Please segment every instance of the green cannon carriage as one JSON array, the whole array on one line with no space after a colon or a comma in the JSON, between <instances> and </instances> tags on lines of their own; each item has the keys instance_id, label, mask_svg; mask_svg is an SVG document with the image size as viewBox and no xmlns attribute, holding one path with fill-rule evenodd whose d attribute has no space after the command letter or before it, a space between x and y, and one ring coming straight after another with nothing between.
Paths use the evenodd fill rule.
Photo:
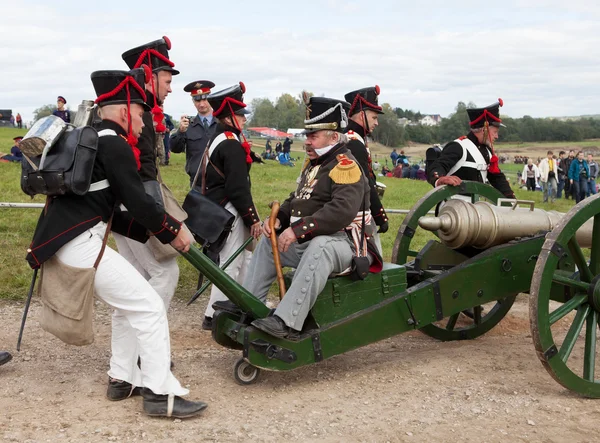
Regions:
<instances>
[{"instance_id":1,"label":"green cannon carriage","mask_svg":"<svg viewBox=\"0 0 600 443\"><path fill-rule=\"evenodd\" d=\"M386 263L381 274L370 274L364 281L353 281L347 277L330 278L307 319L302 333L292 340L273 337L251 326L253 319L269 316L271 310L227 275L195 247L183 255L242 310L243 314L221 311L214 312L212 333L215 341L225 347L241 350L243 355L234 368L234 377L241 385L256 382L261 370L284 371L296 369L407 331L418 330L441 341L474 339L491 330L508 313L518 294L529 292L530 326L537 355L549 373L562 385L587 397L600 397L600 382L595 379L596 341L600 300L600 195L584 200L565 215L520 207L513 201L506 201L493 187L473 182L464 182L460 186L434 188L415 204L399 229L393 250L393 263ZM419 223L436 234L421 250L413 250ZM431 210L441 207L438 218L428 216Z\"/></svg>"}]
</instances>

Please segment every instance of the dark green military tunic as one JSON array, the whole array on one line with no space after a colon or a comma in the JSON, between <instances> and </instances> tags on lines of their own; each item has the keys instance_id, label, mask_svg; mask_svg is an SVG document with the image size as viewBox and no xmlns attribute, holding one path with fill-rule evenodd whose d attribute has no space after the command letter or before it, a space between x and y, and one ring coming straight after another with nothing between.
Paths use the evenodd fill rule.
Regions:
<instances>
[{"instance_id":1,"label":"dark green military tunic","mask_svg":"<svg viewBox=\"0 0 600 443\"><path fill-rule=\"evenodd\" d=\"M365 207L369 209L369 184L367 178L363 176L354 157L350 153L345 145L337 144L328 153L307 163L302 171L300 183L295 191L281 205L278 217L281 223L281 231L291 226L300 244L320 235L330 235L343 230L352 223L358 212Z\"/></svg>"}]
</instances>

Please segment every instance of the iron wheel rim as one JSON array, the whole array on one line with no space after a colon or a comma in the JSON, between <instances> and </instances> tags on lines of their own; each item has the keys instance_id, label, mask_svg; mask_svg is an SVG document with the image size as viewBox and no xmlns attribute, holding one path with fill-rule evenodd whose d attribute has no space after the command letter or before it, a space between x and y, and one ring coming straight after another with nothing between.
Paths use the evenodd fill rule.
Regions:
<instances>
[{"instance_id":1,"label":"iron wheel rim","mask_svg":"<svg viewBox=\"0 0 600 443\"><path fill-rule=\"evenodd\" d=\"M563 217L554 230L547 235L535 267L530 292L529 309L531 333L538 358L551 376L560 384L566 388L588 397L600 398L600 380L595 380L595 372L597 349L597 334L599 311L590 303L591 297L585 289L600 273L600 194L581 202L575 206ZM593 218L594 222L590 262L588 263L575 239L575 233L586 221ZM559 285L569 286L572 296L557 308L551 311L551 291L559 278L564 281ZM568 364L575 346L581 339L581 334L584 329L583 367L581 376ZM567 250L571 255L570 259L578 266L579 273L566 278L557 272L560 261L568 257ZM557 340L559 334L552 330L552 326L562 320L571 321L565 317L573 312L577 311L561 344Z\"/></svg>"}]
</instances>

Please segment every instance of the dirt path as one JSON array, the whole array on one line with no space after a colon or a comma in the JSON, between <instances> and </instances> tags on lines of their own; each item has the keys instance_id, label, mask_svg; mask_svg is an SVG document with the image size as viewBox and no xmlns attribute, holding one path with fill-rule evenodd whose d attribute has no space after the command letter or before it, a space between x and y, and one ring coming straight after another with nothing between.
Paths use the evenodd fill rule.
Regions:
<instances>
[{"instance_id":1,"label":"dirt path","mask_svg":"<svg viewBox=\"0 0 600 443\"><path fill-rule=\"evenodd\" d=\"M440 343L419 333L408 333L290 373L263 373L258 383L247 387L238 386L232 378L232 367L240 353L220 348L199 326L203 306L184 307L183 302L174 302L170 314L175 373L191 391L190 397L209 401L209 408L201 418L189 420L151 419L143 415L140 398L113 403L105 399L110 332L110 314L103 305L98 305L96 323L96 343L84 348L68 347L41 330L36 320L40 311L38 303L33 305L22 351L8 364L0 368L0 440L23 442L189 441L282 441L531 442L596 442L600 428L600 400L584 399L565 390L551 379L535 356L527 322L527 299L518 300L508 317L486 336L471 342ZM21 313L21 304L0 303L0 347L14 351Z\"/></svg>"}]
</instances>

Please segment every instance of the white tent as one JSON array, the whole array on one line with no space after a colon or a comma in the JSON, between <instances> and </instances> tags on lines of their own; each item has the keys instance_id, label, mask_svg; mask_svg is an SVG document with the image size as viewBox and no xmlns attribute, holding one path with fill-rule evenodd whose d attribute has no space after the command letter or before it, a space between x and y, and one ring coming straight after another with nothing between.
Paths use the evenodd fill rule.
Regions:
<instances>
[{"instance_id":1,"label":"white tent","mask_svg":"<svg viewBox=\"0 0 600 443\"><path fill-rule=\"evenodd\" d=\"M289 128L288 127L287 133L291 134L295 137L293 138L299 138L304 139L306 138L304 134L302 134L304 130L305 129Z\"/></svg>"}]
</instances>

